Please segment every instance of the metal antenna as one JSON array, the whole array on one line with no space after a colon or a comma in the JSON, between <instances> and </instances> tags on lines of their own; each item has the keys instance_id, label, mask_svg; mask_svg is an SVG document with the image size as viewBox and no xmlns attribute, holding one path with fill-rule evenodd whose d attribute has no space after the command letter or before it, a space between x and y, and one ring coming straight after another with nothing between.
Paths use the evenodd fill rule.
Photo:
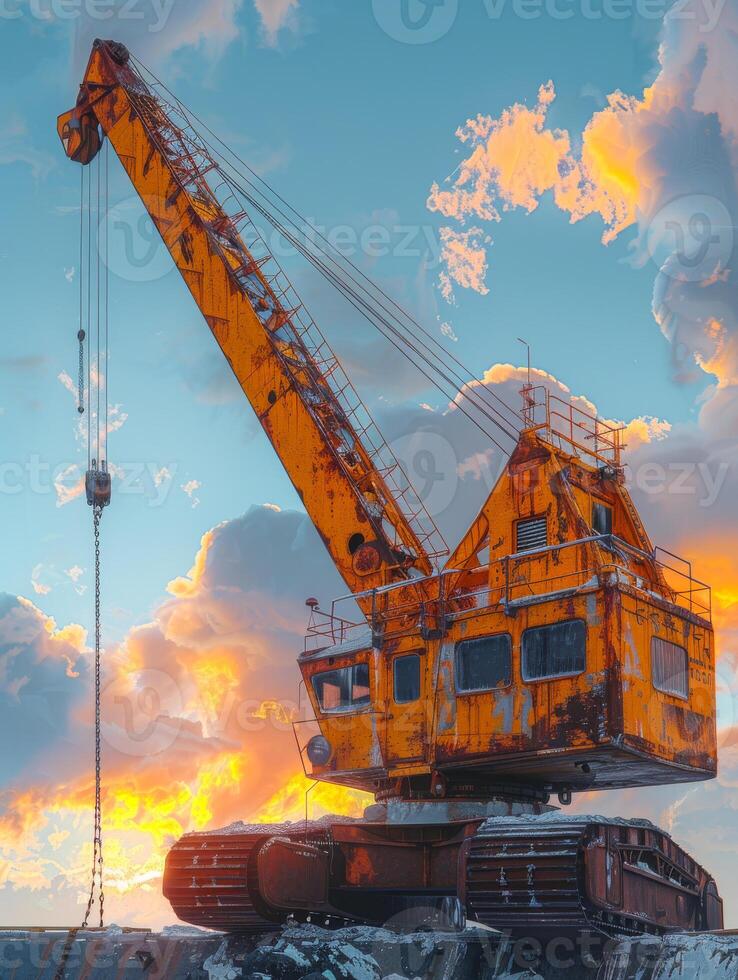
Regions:
<instances>
[{"instance_id":1,"label":"metal antenna","mask_svg":"<svg viewBox=\"0 0 738 980\"><path fill-rule=\"evenodd\" d=\"M531 345L525 340L521 338L517 338L520 343L526 347L527 353L527 385L529 389L531 386Z\"/></svg>"},{"instance_id":2,"label":"metal antenna","mask_svg":"<svg viewBox=\"0 0 738 980\"><path fill-rule=\"evenodd\" d=\"M527 383L521 390L521 394L523 401L523 412L524 424L526 428L532 427L534 423L533 413L534 415L535 402L531 395L532 388L531 375L531 345L525 340L518 337L518 341L525 346L527 353Z\"/></svg>"}]
</instances>

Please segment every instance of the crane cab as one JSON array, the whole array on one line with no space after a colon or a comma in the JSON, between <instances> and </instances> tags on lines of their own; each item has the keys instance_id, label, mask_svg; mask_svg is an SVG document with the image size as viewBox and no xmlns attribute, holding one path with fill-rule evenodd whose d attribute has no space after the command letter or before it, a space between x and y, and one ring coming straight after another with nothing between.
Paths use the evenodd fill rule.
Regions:
<instances>
[{"instance_id":1,"label":"crane cab","mask_svg":"<svg viewBox=\"0 0 738 980\"><path fill-rule=\"evenodd\" d=\"M313 777L374 792L378 798L486 797L500 795L543 800L554 791L566 802L573 792L710 779L716 775L714 648L709 589L693 579L689 564L652 547L623 481L618 431L604 425L545 395L546 423L528 426L475 523L445 568L419 598L414 582L377 590L363 597L372 608L366 624L353 625L332 615L314 623L300 665L316 721L296 728L307 772ZM552 416L565 420L566 426L552 424Z\"/></svg>"}]
</instances>

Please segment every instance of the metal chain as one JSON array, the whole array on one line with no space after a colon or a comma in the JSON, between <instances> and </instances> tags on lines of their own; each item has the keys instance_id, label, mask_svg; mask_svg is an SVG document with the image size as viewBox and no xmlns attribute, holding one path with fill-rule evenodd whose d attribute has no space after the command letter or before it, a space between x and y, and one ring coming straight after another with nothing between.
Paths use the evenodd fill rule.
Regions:
<instances>
[{"instance_id":1,"label":"metal chain","mask_svg":"<svg viewBox=\"0 0 738 980\"><path fill-rule=\"evenodd\" d=\"M80 329L78 333L79 349L78 386L78 411L81 416L85 413L85 407L84 403L85 393L85 354L84 345L86 334L85 329Z\"/></svg>"},{"instance_id":2,"label":"metal chain","mask_svg":"<svg viewBox=\"0 0 738 980\"><path fill-rule=\"evenodd\" d=\"M101 770L101 591L100 582L101 578L100 545L100 524L103 512L103 508L99 506L93 509L95 544L95 612L96 634L96 717L95 721L96 751L96 806L98 817L98 864L100 919L100 927L104 928L103 850L102 833Z\"/></svg>"},{"instance_id":3,"label":"metal chain","mask_svg":"<svg viewBox=\"0 0 738 980\"><path fill-rule=\"evenodd\" d=\"M65 980L67 964L78 935L79 929L71 929L68 934L66 941L62 949L58 968L54 980Z\"/></svg>"},{"instance_id":4,"label":"metal chain","mask_svg":"<svg viewBox=\"0 0 738 980\"><path fill-rule=\"evenodd\" d=\"M100 928L104 928L103 845L102 838L101 769L101 602L100 573L101 569L100 552L100 526L103 508L96 504L93 508L94 537L95 543L95 802L93 848L93 854L90 892L83 927L87 928L94 904L96 885L99 892Z\"/></svg>"}]
</instances>

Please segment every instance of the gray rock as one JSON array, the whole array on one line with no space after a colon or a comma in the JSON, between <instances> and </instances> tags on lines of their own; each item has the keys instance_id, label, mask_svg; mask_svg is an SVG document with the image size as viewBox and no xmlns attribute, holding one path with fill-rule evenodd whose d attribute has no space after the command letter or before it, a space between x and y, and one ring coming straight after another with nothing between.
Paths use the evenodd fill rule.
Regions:
<instances>
[{"instance_id":1,"label":"gray rock","mask_svg":"<svg viewBox=\"0 0 738 980\"><path fill-rule=\"evenodd\" d=\"M666 936L662 940L651 937L645 937L623 940L612 952L599 974L599 980L734 980L738 975L738 935L727 933L701 933L689 935L677 934Z\"/></svg>"},{"instance_id":2,"label":"gray rock","mask_svg":"<svg viewBox=\"0 0 738 980\"><path fill-rule=\"evenodd\" d=\"M335 978L335 980L381 980L382 975L375 959L369 954L331 933L308 928L303 932L299 930L289 930L271 946L262 946L246 957L243 963L243 975L251 980L262 974L273 980L303 980L307 977Z\"/></svg>"}]
</instances>

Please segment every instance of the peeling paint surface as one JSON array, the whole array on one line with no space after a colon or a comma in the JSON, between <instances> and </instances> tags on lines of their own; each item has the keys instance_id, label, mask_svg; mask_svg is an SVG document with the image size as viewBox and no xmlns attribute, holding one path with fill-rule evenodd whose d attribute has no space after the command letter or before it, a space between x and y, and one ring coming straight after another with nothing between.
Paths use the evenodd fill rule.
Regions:
<instances>
[{"instance_id":1,"label":"peeling paint surface","mask_svg":"<svg viewBox=\"0 0 738 980\"><path fill-rule=\"evenodd\" d=\"M624 486L527 432L458 553L469 563L443 589L436 579L437 602L413 609L414 593L409 587L381 593L381 626L372 630L381 640L373 688L378 717L368 726L366 716L318 717L323 734L337 749L331 770L314 774L361 787L363 771L373 792L379 771L379 786L390 793L429 793L435 772L442 775L441 793L451 784L472 795L513 777L540 792L547 788L579 791L661 784L711 778L716 770L715 702L713 636L710 624L681 607L651 555L652 549ZM456 692L456 647L459 642L504 635L510 639L509 687ZM562 648L543 656L559 658L559 667L529 669L526 650L530 634L568 622L584 624L584 641L575 654ZM686 700L657 688L650 653L654 636L683 649L690 673ZM395 703L391 667L392 658L420 651L424 669L418 698L428 709ZM589 523L594 499L611 508L615 539L597 540ZM539 536L544 520L547 545L519 551L518 528L532 518ZM474 550L499 540L498 558L487 565L473 566ZM319 654L341 666L353 662L345 646ZM311 674L326 667L307 657L300 662L309 695ZM377 735L386 758L377 751Z\"/></svg>"}]
</instances>

